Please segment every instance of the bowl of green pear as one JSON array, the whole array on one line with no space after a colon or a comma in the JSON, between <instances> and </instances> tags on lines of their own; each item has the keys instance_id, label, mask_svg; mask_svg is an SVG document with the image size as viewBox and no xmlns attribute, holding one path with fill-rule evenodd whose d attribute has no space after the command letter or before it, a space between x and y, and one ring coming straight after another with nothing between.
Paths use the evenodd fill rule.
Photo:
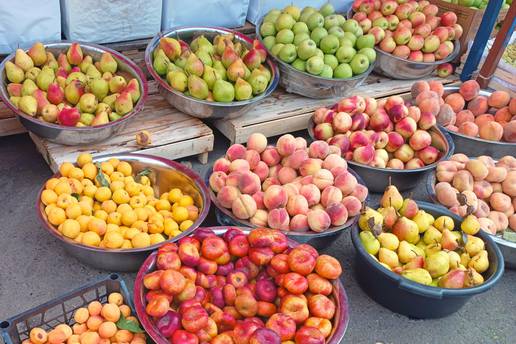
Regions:
<instances>
[{"instance_id":1,"label":"bowl of green pear","mask_svg":"<svg viewBox=\"0 0 516 344\"><path fill-rule=\"evenodd\" d=\"M282 10L273 9L260 19L256 26L256 36L263 44L272 57L277 62L281 74L280 84L287 92L299 94L311 98L328 98L345 96L349 91L363 83L374 67L376 59L376 53L374 49L375 41L373 35L363 34L362 28L345 19L344 15L335 13L333 6L328 2L319 9L310 6L302 9L293 5L289 5Z\"/></svg>"},{"instance_id":2,"label":"bowl of green pear","mask_svg":"<svg viewBox=\"0 0 516 344\"><path fill-rule=\"evenodd\" d=\"M158 84L159 91L170 104L183 113L202 119L236 118L244 114L274 91L279 81L279 72L275 63L269 58L266 50L261 43L233 30L215 27L180 27L164 33L160 33L151 40L147 47L145 54L146 67Z\"/></svg>"}]
</instances>

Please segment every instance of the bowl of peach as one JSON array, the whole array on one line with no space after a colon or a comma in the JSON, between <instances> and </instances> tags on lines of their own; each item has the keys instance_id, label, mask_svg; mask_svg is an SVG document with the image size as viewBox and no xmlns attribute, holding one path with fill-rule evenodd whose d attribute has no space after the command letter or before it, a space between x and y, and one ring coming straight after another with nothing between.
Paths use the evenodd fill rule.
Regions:
<instances>
[{"instance_id":1,"label":"bowl of peach","mask_svg":"<svg viewBox=\"0 0 516 344\"><path fill-rule=\"evenodd\" d=\"M284 231L286 235L299 242L308 242L319 249L328 245L347 228L354 224L368 196L368 190L358 175L347 167L347 162L342 158L339 148L322 141L314 141L308 147L305 139L287 134L280 137L275 145L268 145L267 139L264 135L256 133L249 137L246 147L240 144L230 146L224 157L219 158L207 172L205 181L210 187L210 196L216 207L217 217L220 224L255 228L260 227L268 227Z\"/></svg>"},{"instance_id":2,"label":"bowl of peach","mask_svg":"<svg viewBox=\"0 0 516 344\"><path fill-rule=\"evenodd\" d=\"M150 255L139 270L134 287L135 308L142 325L151 338L158 344L217 343L279 343L289 341L300 343L337 344L342 340L349 321L349 311L346 293L339 279L342 269L337 259L327 255L319 255L314 248L306 244L299 244L289 239L281 231L264 228L252 230L229 227L200 228L177 243L166 244Z\"/></svg>"},{"instance_id":3,"label":"bowl of peach","mask_svg":"<svg viewBox=\"0 0 516 344\"><path fill-rule=\"evenodd\" d=\"M440 114L437 118L438 123L444 127L452 137L457 148L457 152L472 156L486 155L497 158L507 155L514 155L516 151L516 98L512 97L506 91L496 91L492 92L480 89L479 84L474 80L469 80L457 87L445 87L443 97L444 103L441 107Z\"/></svg>"},{"instance_id":4,"label":"bowl of peach","mask_svg":"<svg viewBox=\"0 0 516 344\"><path fill-rule=\"evenodd\" d=\"M459 216L463 217L474 216L483 230L493 235L493 240L498 244L503 254L507 267L516 268L516 243L514 239L516 232L516 158L512 156L505 156L496 161L488 156L479 156L475 158L470 158L463 154L454 154L450 159L439 163L435 174L430 175L427 182L427 191L435 203L439 203L446 207Z\"/></svg>"},{"instance_id":5,"label":"bowl of peach","mask_svg":"<svg viewBox=\"0 0 516 344\"><path fill-rule=\"evenodd\" d=\"M455 151L451 137L436 127L436 117L439 109L438 94L444 89L440 82L424 82L428 91L420 95L413 94L412 100L397 96L393 96L379 100L370 97L352 96L343 99L329 109L325 107L317 109L309 120L308 129L310 136L316 140L321 140L338 147L350 166L362 177L371 192L381 192L390 184L396 185L401 191L413 188L429 171L435 168L437 162L448 157ZM433 99L427 98L433 95Z\"/></svg>"}]
</instances>

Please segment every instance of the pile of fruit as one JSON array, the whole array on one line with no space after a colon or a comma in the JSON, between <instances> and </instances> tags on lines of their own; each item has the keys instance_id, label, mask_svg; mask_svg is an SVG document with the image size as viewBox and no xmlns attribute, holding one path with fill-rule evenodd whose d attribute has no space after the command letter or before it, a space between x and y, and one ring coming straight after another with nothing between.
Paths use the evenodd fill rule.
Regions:
<instances>
[{"instance_id":1,"label":"pile of fruit","mask_svg":"<svg viewBox=\"0 0 516 344\"><path fill-rule=\"evenodd\" d=\"M165 244L157 251L156 270L144 276L143 283L146 289L146 314L151 317L162 335L170 340L170 344L186 344L209 343L215 344L236 343L312 343L323 344L332 332L337 305L332 295L335 287L332 281L337 280L343 271L340 264L334 257L319 254L312 246L304 244L289 249L286 236L280 231L262 228L253 230L247 235L237 228L230 228L220 238L208 229L197 230L193 236L181 239L178 245L174 243Z\"/></svg>"},{"instance_id":2,"label":"pile of fruit","mask_svg":"<svg viewBox=\"0 0 516 344\"><path fill-rule=\"evenodd\" d=\"M439 100L443 90L442 83L435 81L423 81L419 83L425 86L425 90L412 87L413 105L405 101L401 96L392 96L378 101L373 98L357 96L348 97L343 99L332 108L320 108L316 110L313 119L315 126L313 130L315 139L327 141L330 145L337 145L346 159L379 168L408 169L420 168L433 163L441 157L441 151L432 144L432 135L427 131L436 125L436 117L439 113Z\"/></svg>"},{"instance_id":3,"label":"pile of fruit","mask_svg":"<svg viewBox=\"0 0 516 344\"><path fill-rule=\"evenodd\" d=\"M264 64L267 54L265 49L256 39L250 49L240 42L236 42L233 33L215 36L212 42L202 35L196 38L189 44L184 41L169 37L160 38L159 46L153 53L153 68L161 76L165 78L170 86L175 90L197 99L218 102L228 102L248 100L265 92L272 77L271 72Z\"/></svg>"},{"instance_id":4,"label":"pile of fruit","mask_svg":"<svg viewBox=\"0 0 516 344\"><path fill-rule=\"evenodd\" d=\"M479 237L475 236L480 229L480 225L474 216L466 217L457 229L453 219L448 216L440 216L436 218L430 214L420 209L415 201L408 198L404 199L395 186L389 186L385 191L381 199L380 206L377 210L368 207L359 218L360 239L366 251L370 254L384 267L406 278L422 284L447 288L467 288L482 284L484 280L482 273L488 269L489 265L488 253L485 249L485 242ZM463 234L467 235L467 239L463 241Z\"/></svg>"},{"instance_id":5,"label":"pile of fruit","mask_svg":"<svg viewBox=\"0 0 516 344\"><path fill-rule=\"evenodd\" d=\"M442 1L450 2L466 7L482 9L486 8L489 0L444 0ZM511 6L509 5L512 4L512 0L504 0L502 4L502 10L507 9Z\"/></svg>"},{"instance_id":6,"label":"pile of fruit","mask_svg":"<svg viewBox=\"0 0 516 344\"><path fill-rule=\"evenodd\" d=\"M494 141L516 142L516 98L512 98L506 91L495 91L488 96L479 95L480 87L476 80L469 80L461 84L459 91L454 93L449 94L444 97L444 102L437 117L437 122L450 130L469 136Z\"/></svg>"},{"instance_id":7,"label":"pile of fruit","mask_svg":"<svg viewBox=\"0 0 516 344\"><path fill-rule=\"evenodd\" d=\"M229 147L225 156L214 163L213 172L209 179L210 188L216 193L217 202L223 207L230 209L236 218L249 221L256 226L303 232L310 230L321 233L333 226L343 226L349 218L358 215L368 194L367 188L358 183L354 175L347 171L347 163L341 156L340 149L323 141L313 141L307 149L307 141L300 137L296 138L288 133L279 138L275 147L267 145L267 140L264 135L256 133L250 136L247 143L247 148L239 144L235 144Z\"/></svg>"},{"instance_id":8,"label":"pile of fruit","mask_svg":"<svg viewBox=\"0 0 516 344\"><path fill-rule=\"evenodd\" d=\"M463 154L455 154L449 160L441 162L437 165L435 191L438 202L447 207L453 212L461 216L476 216L482 229L492 234L502 232L508 228L516 231L516 157L507 155L496 162L489 156L481 156L471 160Z\"/></svg>"},{"instance_id":9,"label":"pile of fruit","mask_svg":"<svg viewBox=\"0 0 516 344\"><path fill-rule=\"evenodd\" d=\"M199 209L194 203L192 196L185 194L177 187L156 197L148 175L150 170L143 170L136 174L130 163L113 158L102 163L93 163L91 154L80 154L77 159L77 167L67 161L59 166L61 178L52 178L47 181L41 195L41 199L48 222L57 228L60 234L80 244L108 249L119 249L142 248L162 242L180 234L191 226L198 217Z\"/></svg>"},{"instance_id":10,"label":"pile of fruit","mask_svg":"<svg viewBox=\"0 0 516 344\"><path fill-rule=\"evenodd\" d=\"M275 9L270 11L264 18L260 28L260 34L264 44L271 53L282 61L291 65L297 70L321 77L338 79L347 78L364 73L376 59L376 52L373 50L375 43L373 35L363 35L363 29L353 20L346 20L341 14L335 14L332 6L329 2L318 10L312 7L306 7L302 10L293 5L287 6L281 11Z\"/></svg>"},{"instance_id":11,"label":"pile of fruit","mask_svg":"<svg viewBox=\"0 0 516 344\"><path fill-rule=\"evenodd\" d=\"M79 344L117 343L146 344L146 335L140 327L137 318L131 315L131 310L129 306L124 303L123 297L119 292L114 292L108 295L107 303L102 304L98 301L92 301L85 307L78 308L73 315L74 324L70 326L67 324L59 324L55 328L48 332L39 327L32 328L29 333L29 338L23 341L22 344L56 344L58 343Z\"/></svg>"},{"instance_id":12,"label":"pile of fruit","mask_svg":"<svg viewBox=\"0 0 516 344\"><path fill-rule=\"evenodd\" d=\"M513 44L509 44L504 51L502 58L505 62L513 66L514 67L516 67L516 43L511 43Z\"/></svg>"},{"instance_id":13,"label":"pile of fruit","mask_svg":"<svg viewBox=\"0 0 516 344\"><path fill-rule=\"evenodd\" d=\"M355 0L352 6L354 13L353 18L366 34L372 35L377 46L383 51L404 59L419 62L433 62L445 59L453 52L454 48L453 40L460 39L464 29L457 23L457 15L453 12L446 12L438 16L438 7L425 0L420 1L382 0Z\"/></svg>"},{"instance_id":14,"label":"pile of fruit","mask_svg":"<svg viewBox=\"0 0 516 344\"><path fill-rule=\"evenodd\" d=\"M8 61L4 64L8 81L7 88L11 103L27 115L34 116L46 122L78 127L103 125L117 120L132 111L134 104L140 99L140 86L138 80L125 73L118 71L118 63L109 52L103 53L99 61L94 61L92 56L83 54L80 43L72 43L66 53L60 53L56 59L52 52L46 50L42 43L37 42L26 52L20 48L16 50L14 62Z\"/></svg>"}]
</instances>

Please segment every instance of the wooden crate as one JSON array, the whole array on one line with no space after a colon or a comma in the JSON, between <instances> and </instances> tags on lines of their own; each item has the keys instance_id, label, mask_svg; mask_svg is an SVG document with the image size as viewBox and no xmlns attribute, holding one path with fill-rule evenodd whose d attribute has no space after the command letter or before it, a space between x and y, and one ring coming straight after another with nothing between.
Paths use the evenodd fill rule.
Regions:
<instances>
[{"instance_id":1,"label":"wooden crate","mask_svg":"<svg viewBox=\"0 0 516 344\"><path fill-rule=\"evenodd\" d=\"M113 153L128 153L132 152L150 154L170 159L176 159L197 154L201 163L207 163L208 157L208 152L213 150L214 136L211 129L198 119L184 114L171 107L157 92L156 83L151 83L148 97L143 111L135 116L127 125L124 131L105 141L93 144L80 146L65 146L49 142L31 133L30 136L52 170L56 171L61 163L67 161L74 161L77 155L82 152L89 152L94 156ZM138 146L135 141L135 135L142 130L146 130L151 133L152 144L145 147Z\"/></svg>"},{"instance_id":2,"label":"wooden crate","mask_svg":"<svg viewBox=\"0 0 516 344\"><path fill-rule=\"evenodd\" d=\"M283 89L278 89L274 93L244 115L236 119L214 121L214 126L219 130L233 143L240 143L245 142L250 134L260 132L269 137L308 128L308 121L314 110L319 107L333 105L343 97L326 99L313 99L287 93ZM378 98L385 97L408 92L415 80L392 80L372 74L366 80L365 84L355 89L351 94ZM427 79L442 81L445 85L458 81L458 77L454 75L446 79L434 77Z\"/></svg>"},{"instance_id":3,"label":"wooden crate","mask_svg":"<svg viewBox=\"0 0 516 344\"><path fill-rule=\"evenodd\" d=\"M22 133L27 131L25 129L15 116L15 114L0 100L0 137Z\"/></svg>"},{"instance_id":4,"label":"wooden crate","mask_svg":"<svg viewBox=\"0 0 516 344\"><path fill-rule=\"evenodd\" d=\"M467 7L441 0L429 0L431 3L436 5L439 9L438 15L449 11L454 12L457 16L457 23L461 25L463 29L463 34L460 39L461 48L460 49L459 55L456 60L460 60L460 58L467 50L469 42L473 41L475 37L486 9L479 9ZM498 15L498 22L502 21L505 17L508 11L502 9Z\"/></svg>"}]
</instances>

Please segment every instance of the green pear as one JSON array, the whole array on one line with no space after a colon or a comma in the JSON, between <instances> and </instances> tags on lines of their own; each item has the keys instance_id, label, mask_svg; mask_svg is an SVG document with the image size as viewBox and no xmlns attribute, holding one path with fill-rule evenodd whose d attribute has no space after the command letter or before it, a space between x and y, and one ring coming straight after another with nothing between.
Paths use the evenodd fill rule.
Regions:
<instances>
[{"instance_id":1,"label":"green pear","mask_svg":"<svg viewBox=\"0 0 516 344\"><path fill-rule=\"evenodd\" d=\"M157 54L153 61L153 67L156 72L160 75L162 76L166 75L166 74L168 70L168 65L170 61L163 51L163 50L159 49Z\"/></svg>"},{"instance_id":2,"label":"green pear","mask_svg":"<svg viewBox=\"0 0 516 344\"><path fill-rule=\"evenodd\" d=\"M445 274L449 271L449 256L445 251L440 251L432 254L426 257L425 262L425 268L430 274L434 278L441 276Z\"/></svg>"},{"instance_id":3,"label":"green pear","mask_svg":"<svg viewBox=\"0 0 516 344\"><path fill-rule=\"evenodd\" d=\"M219 79L220 80L216 80L213 86L213 97L215 101L228 103L233 101L235 97L235 90L233 85L229 82Z\"/></svg>"},{"instance_id":4,"label":"green pear","mask_svg":"<svg viewBox=\"0 0 516 344\"><path fill-rule=\"evenodd\" d=\"M241 78L238 78L236 82L235 83L235 99L239 101L246 100L252 98L252 88L250 84Z\"/></svg>"},{"instance_id":5,"label":"green pear","mask_svg":"<svg viewBox=\"0 0 516 344\"><path fill-rule=\"evenodd\" d=\"M241 59L240 58L236 60L227 68L227 78L232 81L234 82L239 78L245 78L245 65Z\"/></svg>"},{"instance_id":6,"label":"green pear","mask_svg":"<svg viewBox=\"0 0 516 344\"><path fill-rule=\"evenodd\" d=\"M189 56L191 53L190 51L186 50L186 51L182 53L179 57L174 60L174 63L180 68L184 70Z\"/></svg>"},{"instance_id":7,"label":"green pear","mask_svg":"<svg viewBox=\"0 0 516 344\"><path fill-rule=\"evenodd\" d=\"M482 273L486 271L487 270L489 266L488 253L486 250L482 250L472 257L468 264L468 267L475 269L478 273Z\"/></svg>"},{"instance_id":8,"label":"green pear","mask_svg":"<svg viewBox=\"0 0 516 344\"><path fill-rule=\"evenodd\" d=\"M19 99L18 104L18 108L23 112L31 116L35 116L37 111L37 101L33 96L29 95L24 95Z\"/></svg>"},{"instance_id":9,"label":"green pear","mask_svg":"<svg viewBox=\"0 0 516 344\"><path fill-rule=\"evenodd\" d=\"M95 115L94 115L90 113L81 113L80 119L79 121L85 125L87 126L91 126L93 122L94 118L95 120Z\"/></svg>"},{"instance_id":10,"label":"green pear","mask_svg":"<svg viewBox=\"0 0 516 344\"><path fill-rule=\"evenodd\" d=\"M36 79L37 86L42 90L47 91L49 85L53 83L55 79L55 75L53 69L49 67L44 67L43 69L38 75Z\"/></svg>"},{"instance_id":11,"label":"green pear","mask_svg":"<svg viewBox=\"0 0 516 344\"><path fill-rule=\"evenodd\" d=\"M128 92L122 92L116 99L114 105L116 113L120 115L124 115L128 113L133 110L133 104L131 96Z\"/></svg>"},{"instance_id":12,"label":"green pear","mask_svg":"<svg viewBox=\"0 0 516 344\"><path fill-rule=\"evenodd\" d=\"M427 245L426 245L425 249L424 247L425 255L425 256L429 256L433 254L434 253L442 251L442 247L440 243L435 243Z\"/></svg>"},{"instance_id":13,"label":"green pear","mask_svg":"<svg viewBox=\"0 0 516 344\"><path fill-rule=\"evenodd\" d=\"M397 249L399 259L401 263L405 263L404 264L409 262L414 258L418 256L425 256L424 251L423 251L418 247L404 240L399 243L398 251Z\"/></svg>"},{"instance_id":14,"label":"green pear","mask_svg":"<svg viewBox=\"0 0 516 344\"><path fill-rule=\"evenodd\" d=\"M485 245L483 240L480 238L472 235L468 235L467 237L467 241L464 247L469 256L472 257L479 253L481 251L485 249Z\"/></svg>"},{"instance_id":15,"label":"green pear","mask_svg":"<svg viewBox=\"0 0 516 344\"><path fill-rule=\"evenodd\" d=\"M38 76L41 71L41 69L37 67L34 67L25 73L25 77L26 79L30 79L34 81L36 81L37 76Z\"/></svg>"},{"instance_id":16,"label":"green pear","mask_svg":"<svg viewBox=\"0 0 516 344\"><path fill-rule=\"evenodd\" d=\"M426 285L431 285L432 283L432 278L429 272L426 270L422 268L417 268L415 269L410 269L402 271L401 274L404 277L415 282Z\"/></svg>"},{"instance_id":17,"label":"green pear","mask_svg":"<svg viewBox=\"0 0 516 344\"><path fill-rule=\"evenodd\" d=\"M218 74L217 70L216 70L210 66L205 66L203 75L203 79L207 84L209 89L212 90L214 85L217 80L221 79L220 75Z\"/></svg>"},{"instance_id":18,"label":"green pear","mask_svg":"<svg viewBox=\"0 0 516 344\"><path fill-rule=\"evenodd\" d=\"M95 114L97 114L103 111L107 112L109 115L112 111L111 107L107 104L103 102L99 102L95 111Z\"/></svg>"},{"instance_id":19,"label":"green pear","mask_svg":"<svg viewBox=\"0 0 516 344\"><path fill-rule=\"evenodd\" d=\"M188 78L184 72L180 71L171 71L167 73L167 81L172 88L180 92L184 92L187 88L188 84Z\"/></svg>"},{"instance_id":20,"label":"green pear","mask_svg":"<svg viewBox=\"0 0 516 344\"><path fill-rule=\"evenodd\" d=\"M36 66L40 66L44 65L47 61L47 54L44 46L41 42L37 42L33 44L33 46L28 50L28 54L33 61L34 65Z\"/></svg>"},{"instance_id":21,"label":"green pear","mask_svg":"<svg viewBox=\"0 0 516 344\"><path fill-rule=\"evenodd\" d=\"M258 95L262 93L267 89L268 83L266 76L265 76L257 70L255 69L251 74L251 75L247 80L247 81L251 86L253 90L253 95Z\"/></svg>"},{"instance_id":22,"label":"green pear","mask_svg":"<svg viewBox=\"0 0 516 344\"><path fill-rule=\"evenodd\" d=\"M103 99L108 95L109 91L109 82L101 78L94 78L96 79L91 79L88 83L89 88L90 92L94 94L97 99Z\"/></svg>"},{"instance_id":23,"label":"green pear","mask_svg":"<svg viewBox=\"0 0 516 344\"><path fill-rule=\"evenodd\" d=\"M119 93L115 93L110 95L109 95L103 98L102 101L104 103L108 105L111 109L115 109L115 101L119 95Z\"/></svg>"},{"instance_id":24,"label":"green pear","mask_svg":"<svg viewBox=\"0 0 516 344\"><path fill-rule=\"evenodd\" d=\"M125 79L121 76L114 76L109 82L109 88L111 93L120 93L127 85L127 83Z\"/></svg>"},{"instance_id":25,"label":"green pear","mask_svg":"<svg viewBox=\"0 0 516 344\"><path fill-rule=\"evenodd\" d=\"M102 75L98 69L92 64L88 66L86 72L85 72L88 77L93 78L101 78L102 76Z\"/></svg>"},{"instance_id":26,"label":"green pear","mask_svg":"<svg viewBox=\"0 0 516 344\"><path fill-rule=\"evenodd\" d=\"M77 104L78 103L80 98L84 92L84 84L79 80L73 80L65 87L64 92L66 100L73 105Z\"/></svg>"},{"instance_id":27,"label":"green pear","mask_svg":"<svg viewBox=\"0 0 516 344\"><path fill-rule=\"evenodd\" d=\"M380 242L374 236L371 231L361 231L359 235L362 243L367 252L372 255L376 255L380 249Z\"/></svg>"},{"instance_id":28,"label":"green pear","mask_svg":"<svg viewBox=\"0 0 516 344\"><path fill-rule=\"evenodd\" d=\"M115 112L110 112L108 116L109 116L109 120L112 122L117 120L123 117L121 116Z\"/></svg>"},{"instance_id":29,"label":"green pear","mask_svg":"<svg viewBox=\"0 0 516 344\"><path fill-rule=\"evenodd\" d=\"M482 275L474 269L470 267L470 268L467 269L466 277L464 283L464 287L469 288L469 287L473 287L481 284L484 283L484 279Z\"/></svg>"},{"instance_id":30,"label":"green pear","mask_svg":"<svg viewBox=\"0 0 516 344\"><path fill-rule=\"evenodd\" d=\"M21 98L21 96L11 96L9 99L9 100L15 107L19 107L19 101Z\"/></svg>"},{"instance_id":31,"label":"green pear","mask_svg":"<svg viewBox=\"0 0 516 344\"><path fill-rule=\"evenodd\" d=\"M358 222L360 229L364 231L370 231L376 226L380 226L380 229L383 222L383 216L377 211L369 207L367 207L364 212L360 215Z\"/></svg>"},{"instance_id":32,"label":"green pear","mask_svg":"<svg viewBox=\"0 0 516 344\"><path fill-rule=\"evenodd\" d=\"M447 253L449 256L449 263L450 269L459 268L460 262L461 264L461 258L460 256L457 252L453 251L448 251Z\"/></svg>"},{"instance_id":33,"label":"green pear","mask_svg":"<svg viewBox=\"0 0 516 344\"><path fill-rule=\"evenodd\" d=\"M140 86L138 81L136 78L132 78L127 84L125 88L124 87L124 91L129 93L131 96L134 105L139 99L141 95Z\"/></svg>"},{"instance_id":34,"label":"green pear","mask_svg":"<svg viewBox=\"0 0 516 344\"><path fill-rule=\"evenodd\" d=\"M206 83L203 79L196 75L193 74L188 76L188 90L191 95L195 98L200 99L206 99L208 97L209 93L208 85Z\"/></svg>"},{"instance_id":35,"label":"green pear","mask_svg":"<svg viewBox=\"0 0 516 344\"><path fill-rule=\"evenodd\" d=\"M35 82L30 79L25 79L25 80L22 85L21 95L23 96L27 96L32 95L34 91L38 89L38 88Z\"/></svg>"},{"instance_id":36,"label":"green pear","mask_svg":"<svg viewBox=\"0 0 516 344\"><path fill-rule=\"evenodd\" d=\"M412 219L418 226L420 234L426 232L428 228L429 229L433 222L433 216L429 214L422 210L418 210L415 215Z\"/></svg>"},{"instance_id":37,"label":"green pear","mask_svg":"<svg viewBox=\"0 0 516 344\"><path fill-rule=\"evenodd\" d=\"M117 62L109 52L104 52L106 53L103 53L99 62L100 68L100 69L103 73L106 72L115 73L117 70Z\"/></svg>"},{"instance_id":38,"label":"green pear","mask_svg":"<svg viewBox=\"0 0 516 344\"><path fill-rule=\"evenodd\" d=\"M79 65L80 71L87 74L88 69L90 66L94 66L92 57L89 55L88 55L84 57L82 61Z\"/></svg>"},{"instance_id":39,"label":"green pear","mask_svg":"<svg viewBox=\"0 0 516 344\"><path fill-rule=\"evenodd\" d=\"M80 97L79 104L79 108L81 112L91 113L95 112L98 102L98 101L95 95L91 93L85 93Z\"/></svg>"},{"instance_id":40,"label":"green pear","mask_svg":"<svg viewBox=\"0 0 516 344\"><path fill-rule=\"evenodd\" d=\"M185 70L188 75L194 75L200 77L202 77L204 70L204 66L202 61L198 58L196 54L192 53L191 53L188 58L185 65Z\"/></svg>"},{"instance_id":41,"label":"green pear","mask_svg":"<svg viewBox=\"0 0 516 344\"><path fill-rule=\"evenodd\" d=\"M201 35L193 40L190 44L191 49L195 52L196 52L200 49L202 49L211 55L214 53L214 48L212 43L203 35Z\"/></svg>"},{"instance_id":42,"label":"green pear","mask_svg":"<svg viewBox=\"0 0 516 344\"><path fill-rule=\"evenodd\" d=\"M107 113L105 112L100 112L99 114L95 115L95 117L92 121L90 125L93 126L103 125L109 123L109 117ZM131 103L132 105L132 102Z\"/></svg>"},{"instance_id":43,"label":"green pear","mask_svg":"<svg viewBox=\"0 0 516 344\"><path fill-rule=\"evenodd\" d=\"M86 75L81 72L73 72L71 73L70 73L66 79L66 80L65 84L67 85L71 83L71 82L75 80L79 80L82 83L86 83L87 80Z\"/></svg>"},{"instance_id":44,"label":"green pear","mask_svg":"<svg viewBox=\"0 0 516 344\"><path fill-rule=\"evenodd\" d=\"M207 66L211 66L213 65L213 61L211 55L207 52L203 50L199 51L197 53L198 58L201 60L205 67Z\"/></svg>"},{"instance_id":45,"label":"green pear","mask_svg":"<svg viewBox=\"0 0 516 344\"><path fill-rule=\"evenodd\" d=\"M41 115L44 121L51 123L55 123L57 120L57 116L59 111L56 105L52 104L46 104L43 108L41 112Z\"/></svg>"},{"instance_id":46,"label":"green pear","mask_svg":"<svg viewBox=\"0 0 516 344\"><path fill-rule=\"evenodd\" d=\"M23 70L19 67L10 61L7 61L5 64L7 78L10 82L17 83L21 83L23 82L25 78L25 74Z\"/></svg>"},{"instance_id":47,"label":"green pear","mask_svg":"<svg viewBox=\"0 0 516 344\"><path fill-rule=\"evenodd\" d=\"M378 239L380 243L381 247L387 248L388 249L394 251L398 249L400 243L398 238L394 234L390 233L383 232L378 235Z\"/></svg>"},{"instance_id":48,"label":"green pear","mask_svg":"<svg viewBox=\"0 0 516 344\"><path fill-rule=\"evenodd\" d=\"M34 63L32 59L30 57L25 51L21 49L17 49L15 55L14 63L19 67L25 72L29 70L34 67Z\"/></svg>"},{"instance_id":49,"label":"green pear","mask_svg":"<svg viewBox=\"0 0 516 344\"><path fill-rule=\"evenodd\" d=\"M183 69L175 64L176 63L170 62L168 65L167 71L170 72L175 71L179 71L183 72Z\"/></svg>"},{"instance_id":50,"label":"green pear","mask_svg":"<svg viewBox=\"0 0 516 344\"><path fill-rule=\"evenodd\" d=\"M442 234L439 230L432 226L430 226L425 232L423 236L423 240L425 244L429 245L430 244L436 243L440 243L442 238Z\"/></svg>"},{"instance_id":51,"label":"green pear","mask_svg":"<svg viewBox=\"0 0 516 344\"><path fill-rule=\"evenodd\" d=\"M213 68L217 71L219 75L222 80L227 80L227 76L226 69L223 65L221 61L214 61Z\"/></svg>"},{"instance_id":52,"label":"green pear","mask_svg":"<svg viewBox=\"0 0 516 344\"><path fill-rule=\"evenodd\" d=\"M59 66L57 61L54 55L50 52L46 52L46 63L43 65L52 68L56 72Z\"/></svg>"}]
</instances>

